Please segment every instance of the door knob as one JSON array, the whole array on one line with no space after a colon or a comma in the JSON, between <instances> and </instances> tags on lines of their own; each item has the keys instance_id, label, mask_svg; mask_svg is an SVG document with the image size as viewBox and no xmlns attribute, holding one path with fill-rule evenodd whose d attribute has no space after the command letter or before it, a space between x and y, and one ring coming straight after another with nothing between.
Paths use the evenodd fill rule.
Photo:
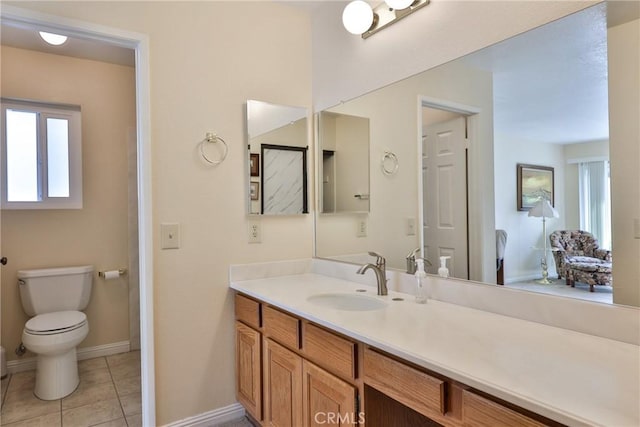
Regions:
<instances>
[{"instance_id":1,"label":"door knob","mask_svg":"<svg viewBox=\"0 0 640 427\"><path fill-rule=\"evenodd\" d=\"M5 265L6 265L8 261L6 257L1 257L0 260L0 264Z\"/></svg>"}]
</instances>

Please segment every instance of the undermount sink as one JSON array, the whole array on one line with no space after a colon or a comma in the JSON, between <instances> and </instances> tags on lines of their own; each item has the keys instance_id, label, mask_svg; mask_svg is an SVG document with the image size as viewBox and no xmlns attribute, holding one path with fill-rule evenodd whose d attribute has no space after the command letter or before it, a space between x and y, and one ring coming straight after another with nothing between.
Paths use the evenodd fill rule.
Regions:
<instances>
[{"instance_id":1,"label":"undermount sink","mask_svg":"<svg viewBox=\"0 0 640 427\"><path fill-rule=\"evenodd\" d=\"M307 299L311 303L326 307L340 310L353 311L366 311L382 309L387 306L386 302L364 295L341 293L327 293L309 296Z\"/></svg>"}]
</instances>

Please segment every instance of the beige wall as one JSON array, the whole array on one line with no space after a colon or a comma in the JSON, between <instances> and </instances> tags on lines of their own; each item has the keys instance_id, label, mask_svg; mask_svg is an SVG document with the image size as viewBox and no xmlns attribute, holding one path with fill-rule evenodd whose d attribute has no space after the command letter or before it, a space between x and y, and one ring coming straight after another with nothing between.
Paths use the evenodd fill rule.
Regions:
<instances>
[{"instance_id":1,"label":"beige wall","mask_svg":"<svg viewBox=\"0 0 640 427\"><path fill-rule=\"evenodd\" d=\"M128 133L135 125L135 78L133 68L18 49L3 46L1 51L2 69L2 96L80 105L82 110L83 208L78 210L3 210L2 215L2 254L11 261L2 270L2 344L7 350L7 360L17 359L14 350L21 341L22 328L28 317L23 311L17 286L16 271L22 269L90 264L96 268L91 299L86 311L91 331L79 347L89 347L129 340L129 311L127 277L107 282L97 277L97 271L128 266L128 221L127 216L128 194Z\"/></svg>"},{"instance_id":2,"label":"beige wall","mask_svg":"<svg viewBox=\"0 0 640 427\"><path fill-rule=\"evenodd\" d=\"M247 168L244 114L246 99L258 99L277 104L302 106L311 109L310 21L304 12L281 4L265 2L44 2L15 4L48 13L147 34L150 46L151 136L153 187L155 357L157 425L161 425L234 403L234 361L233 304L227 276L229 264L312 256L313 219L311 215L261 218L262 244L248 244L246 201ZM199 157L197 146L207 131L214 131L230 145L227 160L215 167L207 166ZM159 250L159 223L176 222L181 223L181 248L177 250Z\"/></svg>"},{"instance_id":3,"label":"beige wall","mask_svg":"<svg viewBox=\"0 0 640 427\"><path fill-rule=\"evenodd\" d=\"M610 137L610 150L612 197L612 225L613 257L614 303L640 306L640 300L640 229L640 165L640 69L640 19L608 29L608 36ZM634 232L634 220L637 226Z\"/></svg>"}]
</instances>

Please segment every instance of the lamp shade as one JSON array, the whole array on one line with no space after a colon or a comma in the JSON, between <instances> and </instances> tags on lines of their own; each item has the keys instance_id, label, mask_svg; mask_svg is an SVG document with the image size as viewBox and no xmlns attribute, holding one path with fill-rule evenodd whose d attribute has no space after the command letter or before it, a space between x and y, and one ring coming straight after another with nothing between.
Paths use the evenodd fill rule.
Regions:
<instances>
[{"instance_id":1,"label":"lamp shade","mask_svg":"<svg viewBox=\"0 0 640 427\"><path fill-rule=\"evenodd\" d=\"M550 203L547 199L541 199L529 210L528 215L530 217L540 217L549 218L553 217L555 218L559 217L559 213Z\"/></svg>"},{"instance_id":2,"label":"lamp shade","mask_svg":"<svg viewBox=\"0 0 640 427\"><path fill-rule=\"evenodd\" d=\"M374 18L374 14L370 5L364 1L360 0L356 0L348 4L343 11L342 19L345 29L350 33L358 35L365 33L372 25Z\"/></svg>"},{"instance_id":3,"label":"lamp shade","mask_svg":"<svg viewBox=\"0 0 640 427\"><path fill-rule=\"evenodd\" d=\"M414 0L385 0L385 3L391 8L397 10L402 10L408 7L413 3L414 3Z\"/></svg>"},{"instance_id":4,"label":"lamp shade","mask_svg":"<svg viewBox=\"0 0 640 427\"><path fill-rule=\"evenodd\" d=\"M63 44L67 41L68 37L66 36L52 33L40 31L39 34L42 39L48 43L52 45L58 46Z\"/></svg>"}]
</instances>

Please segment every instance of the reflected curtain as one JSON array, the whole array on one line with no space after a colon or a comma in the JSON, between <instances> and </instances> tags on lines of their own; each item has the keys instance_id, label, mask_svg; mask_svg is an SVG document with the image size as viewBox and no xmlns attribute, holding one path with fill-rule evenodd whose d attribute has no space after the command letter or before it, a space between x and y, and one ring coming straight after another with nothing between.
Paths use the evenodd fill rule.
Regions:
<instances>
[{"instance_id":1,"label":"reflected curtain","mask_svg":"<svg viewBox=\"0 0 640 427\"><path fill-rule=\"evenodd\" d=\"M601 248L611 249L611 224L610 201L609 161L594 161L592 162L584 162L579 164L579 185L580 207L580 225L582 230L592 233L598 240Z\"/></svg>"}]
</instances>

